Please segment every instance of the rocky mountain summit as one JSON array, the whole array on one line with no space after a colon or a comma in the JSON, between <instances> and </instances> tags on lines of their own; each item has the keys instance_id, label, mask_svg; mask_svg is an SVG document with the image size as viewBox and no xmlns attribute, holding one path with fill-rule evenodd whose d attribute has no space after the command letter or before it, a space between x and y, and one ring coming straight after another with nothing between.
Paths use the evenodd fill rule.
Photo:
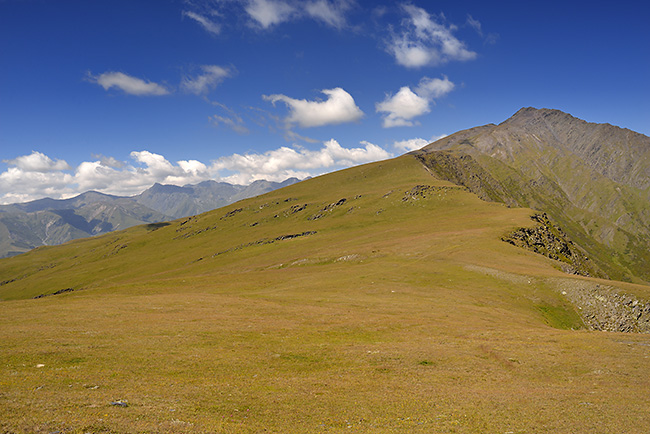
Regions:
<instances>
[{"instance_id":1,"label":"rocky mountain summit","mask_svg":"<svg viewBox=\"0 0 650 434\"><path fill-rule=\"evenodd\" d=\"M647 242L650 233L650 138L632 131L607 124L590 123L557 110L524 108L499 125L492 124L459 132L412 152L436 175L468 188L484 199L503 202L511 206L524 206L545 212L581 246L611 278L634 280L634 276L650 280L650 257Z\"/></svg>"}]
</instances>

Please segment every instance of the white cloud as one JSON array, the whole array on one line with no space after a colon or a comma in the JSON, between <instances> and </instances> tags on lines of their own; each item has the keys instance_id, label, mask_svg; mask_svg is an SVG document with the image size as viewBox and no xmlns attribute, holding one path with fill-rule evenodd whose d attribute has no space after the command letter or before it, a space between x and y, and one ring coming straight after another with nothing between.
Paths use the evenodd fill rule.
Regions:
<instances>
[{"instance_id":1,"label":"white cloud","mask_svg":"<svg viewBox=\"0 0 650 434\"><path fill-rule=\"evenodd\" d=\"M170 93L168 89L161 85L153 82L149 82L135 77L130 76L121 72L106 72L98 76L89 75L89 80L98 84L106 90L115 87L123 91L128 94L140 96L154 96L165 95Z\"/></svg>"},{"instance_id":2,"label":"white cloud","mask_svg":"<svg viewBox=\"0 0 650 434\"><path fill-rule=\"evenodd\" d=\"M400 141L393 142L393 147L399 151L408 152L419 149L427 145L430 142L421 138L416 138L412 139Z\"/></svg>"},{"instance_id":3,"label":"white cloud","mask_svg":"<svg viewBox=\"0 0 650 434\"><path fill-rule=\"evenodd\" d=\"M433 137L428 140L421 138L417 138L399 141L395 141L392 145L395 149L401 152L408 152L420 149L430 143L434 142L448 136L445 134L442 135Z\"/></svg>"},{"instance_id":4,"label":"white cloud","mask_svg":"<svg viewBox=\"0 0 650 434\"><path fill-rule=\"evenodd\" d=\"M489 33L486 35L483 31L481 22L475 19L470 15L468 15L466 24L475 30L479 36L483 39L485 44L493 44L497 42L499 35L495 33Z\"/></svg>"},{"instance_id":5,"label":"white cloud","mask_svg":"<svg viewBox=\"0 0 650 434\"><path fill-rule=\"evenodd\" d=\"M131 195L139 193L157 182L179 185L200 182L211 178L212 174L205 164L195 160L179 161L173 164L160 155L146 151L135 151L130 154L133 162L129 164L119 162L111 157L101 157L95 161L86 161L73 168L60 159L55 161L41 153L34 152L28 156L22 156L13 160L5 161L10 167L0 174L0 203L22 202L44 197L65 198L91 190L120 195Z\"/></svg>"},{"instance_id":6,"label":"white cloud","mask_svg":"<svg viewBox=\"0 0 650 434\"><path fill-rule=\"evenodd\" d=\"M346 14L352 7L355 2L354 0L312 0L308 1L288 0L247 0L245 8L246 12L256 25L266 29L282 23L307 17L323 23L334 28L341 29L347 25Z\"/></svg>"},{"instance_id":7,"label":"white cloud","mask_svg":"<svg viewBox=\"0 0 650 434\"><path fill-rule=\"evenodd\" d=\"M272 181L281 181L290 177L304 178L308 176L315 176L332 170L384 159L392 157L392 155L380 147L368 142L362 142L363 147L355 148L343 148L336 140L330 139L319 150L296 149L284 147L263 153L235 154L217 159L211 167L216 171L224 171L235 172L234 174L223 178L229 182L244 184L260 179L264 179Z\"/></svg>"},{"instance_id":8,"label":"white cloud","mask_svg":"<svg viewBox=\"0 0 650 434\"><path fill-rule=\"evenodd\" d=\"M406 67L415 68L426 66L436 66L454 60L464 61L476 58L476 53L467 49L464 42L457 39L453 34L456 26L447 26L436 21L426 10L410 4L406 4L401 7L407 18L403 20L401 32L397 33L393 32L392 36L387 45L387 51L395 57L397 63Z\"/></svg>"},{"instance_id":9,"label":"white cloud","mask_svg":"<svg viewBox=\"0 0 650 434\"><path fill-rule=\"evenodd\" d=\"M145 151L133 151L130 155L135 164L128 164L121 168L113 167L105 164L101 161L83 162L76 168L74 175L73 182L77 187L79 193L90 190L95 190L107 193L121 195L130 195L137 194L157 182L166 184L183 185L190 183L195 183L210 179L210 174L205 165L195 160L185 161L178 161L174 165L161 155Z\"/></svg>"},{"instance_id":10,"label":"white cloud","mask_svg":"<svg viewBox=\"0 0 650 434\"><path fill-rule=\"evenodd\" d=\"M335 88L322 90L322 93L328 96L328 99L324 101L317 101L299 100L283 95L264 95L263 98L274 103L278 101L284 102L289 108L290 114L285 120L288 125L296 124L302 127L313 127L357 121L361 119L364 114L356 104L352 96L341 88Z\"/></svg>"},{"instance_id":11,"label":"white cloud","mask_svg":"<svg viewBox=\"0 0 650 434\"><path fill-rule=\"evenodd\" d=\"M412 126L416 124L410 120L430 111L429 102L425 99L412 92L408 86L404 86L394 95L387 95L384 101L376 104L376 111L386 113L383 119L383 127L387 128L399 126Z\"/></svg>"},{"instance_id":12,"label":"white cloud","mask_svg":"<svg viewBox=\"0 0 650 434\"><path fill-rule=\"evenodd\" d=\"M286 2L279 0L250 0L245 8L245 10L252 19L260 26L265 29L289 20L297 13L295 7Z\"/></svg>"},{"instance_id":13,"label":"white cloud","mask_svg":"<svg viewBox=\"0 0 650 434\"><path fill-rule=\"evenodd\" d=\"M188 17L199 23L206 31L210 33L215 35L221 33L221 26L208 17L204 15L195 12L189 11L183 11L183 15Z\"/></svg>"},{"instance_id":14,"label":"white cloud","mask_svg":"<svg viewBox=\"0 0 650 434\"><path fill-rule=\"evenodd\" d=\"M70 167L66 161L58 159L55 161L41 152L33 151L30 155L20 156L11 160L4 160L4 162L21 170L27 172L38 172L43 173L70 169Z\"/></svg>"},{"instance_id":15,"label":"white cloud","mask_svg":"<svg viewBox=\"0 0 650 434\"><path fill-rule=\"evenodd\" d=\"M442 79L436 78L432 79L424 76L420 81L416 89L416 93L420 96L430 101L440 98L453 90L455 86L445 75Z\"/></svg>"},{"instance_id":16,"label":"white cloud","mask_svg":"<svg viewBox=\"0 0 650 434\"><path fill-rule=\"evenodd\" d=\"M0 203L11 203L22 202L45 197L61 197L74 191L70 186L73 180L72 175L61 171L51 171L47 172L37 171L32 171L26 168L10 167L4 172L0 173Z\"/></svg>"},{"instance_id":17,"label":"white cloud","mask_svg":"<svg viewBox=\"0 0 650 434\"><path fill-rule=\"evenodd\" d=\"M441 97L453 90L454 84L443 75L443 79L423 77L420 81L414 92L407 86L402 87L395 95L386 95L384 101L376 104L376 111L384 114L382 127L387 128L401 126L415 126L417 123L411 120L426 113L430 112L430 103L434 103L436 99Z\"/></svg>"},{"instance_id":18,"label":"white cloud","mask_svg":"<svg viewBox=\"0 0 650 434\"><path fill-rule=\"evenodd\" d=\"M346 26L346 19L345 14L352 6L351 2L343 0L332 2L325 0L309 1L305 6L305 10L307 15L328 25L335 28L340 29Z\"/></svg>"},{"instance_id":19,"label":"white cloud","mask_svg":"<svg viewBox=\"0 0 650 434\"><path fill-rule=\"evenodd\" d=\"M181 87L184 91L198 95L204 95L208 93L218 86L224 79L229 77L233 74L230 69L214 65L202 65L200 69L204 72L202 74L192 78L188 77L184 77L181 82Z\"/></svg>"},{"instance_id":20,"label":"white cloud","mask_svg":"<svg viewBox=\"0 0 650 434\"><path fill-rule=\"evenodd\" d=\"M61 160L54 160L40 153L36 153L40 162L35 164L36 158L28 156L19 157L13 160L5 161L10 167L0 174L0 204L22 202L47 197L58 199L70 197L91 190L111 194L127 196L137 194L157 183L180 185L193 184L210 179L246 184L259 179L282 181L290 177L304 178L355 165L390 158L391 154L380 147L368 142L361 142L362 147L346 148L333 139L324 143L319 149L313 150L283 147L262 153L236 154L220 158L208 164L195 160L183 160L172 163L163 156L146 150L130 152L131 162L119 162L112 157L100 157L94 161L84 161L74 169Z\"/></svg>"},{"instance_id":21,"label":"white cloud","mask_svg":"<svg viewBox=\"0 0 650 434\"><path fill-rule=\"evenodd\" d=\"M224 104L212 101L210 103L226 114L224 115L215 114L208 117L209 122L217 127L224 125L227 127L240 134L247 134L251 132L245 125L244 120L233 110Z\"/></svg>"}]
</instances>

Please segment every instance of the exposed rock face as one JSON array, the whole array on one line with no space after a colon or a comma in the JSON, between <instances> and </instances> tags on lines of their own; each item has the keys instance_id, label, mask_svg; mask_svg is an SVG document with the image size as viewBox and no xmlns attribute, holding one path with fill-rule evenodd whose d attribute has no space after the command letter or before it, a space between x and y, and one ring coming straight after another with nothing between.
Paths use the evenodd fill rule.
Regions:
<instances>
[{"instance_id":1,"label":"exposed rock face","mask_svg":"<svg viewBox=\"0 0 650 434\"><path fill-rule=\"evenodd\" d=\"M572 242L562 230L551 222L546 214L543 213L534 215L530 218L538 224L534 227L530 228L521 228L503 237L502 240L518 247L525 248L553 259L559 262L562 270L570 274L599 277L607 277L586 255L583 251Z\"/></svg>"},{"instance_id":2,"label":"exposed rock face","mask_svg":"<svg viewBox=\"0 0 650 434\"><path fill-rule=\"evenodd\" d=\"M519 285L530 285L533 279L538 283L542 281L567 299L574 307L585 327L591 330L632 333L650 333L650 302L639 299L614 286L600 284L591 280L571 278L550 278L542 279L510 273L500 270L473 265L466 265L467 270L487 274L499 279L503 279Z\"/></svg>"},{"instance_id":3,"label":"exposed rock face","mask_svg":"<svg viewBox=\"0 0 650 434\"><path fill-rule=\"evenodd\" d=\"M610 125L589 123L556 110L525 108L499 125L488 125L459 132L444 138L412 153L436 176L465 186L484 199L503 202L511 206L522 206L545 212L566 231L569 237L587 251L588 255L612 278L623 280L650 279L650 252L647 241L650 237L650 137Z\"/></svg>"},{"instance_id":4,"label":"exposed rock face","mask_svg":"<svg viewBox=\"0 0 650 434\"><path fill-rule=\"evenodd\" d=\"M557 283L558 288L576 307L583 321L590 329L601 331L650 333L650 303L639 300L632 296L622 293L614 287L596 284L588 281L562 280Z\"/></svg>"}]
</instances>

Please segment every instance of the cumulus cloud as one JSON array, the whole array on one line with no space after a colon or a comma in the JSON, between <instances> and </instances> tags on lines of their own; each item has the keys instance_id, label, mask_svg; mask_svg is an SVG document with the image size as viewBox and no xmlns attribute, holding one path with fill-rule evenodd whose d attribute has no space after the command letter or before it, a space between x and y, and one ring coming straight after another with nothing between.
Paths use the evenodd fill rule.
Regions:
<instances>
[{"instance_id":1,"label":"cumulus cloud","mask_svg":"<svg viewBox=\"0 0 650 434\"><path fill-rule=\"evenodd\" d=\"M208 16L198 13L191 11L183 11L183 15L197 22L209 33L216 35L221 32L221 26ZM213 14L218 15L216 12Z\"/></svg>"},{"instance_id":2,"label":"cumulus cloud","mask_svg":"<svg viewBox=\"0 0 650 434\"><path fill-rule=\"evenodd\" d=\"M408 86L404 86L394 95L388 94L383 101L376 104L376 111L380 113L385 113L383 119L383 127L387 128L401 126L413 126L418 124L411 119L430 112L430 103L450 92L454 88L454 84L444 75L442 79L436 78L432 79L427 77L422 78L419 84L414 91Z\"/></svg>"},{"instance_id":3,"label":"cumulus cloud","mask_svg":"<svg viewBox=\"0 0 650 434\"><path fill-rule=\"evenodd\" d=\"M170 93L168 89L161 85L153 82L145 81L141 79L127 75L121 72L106 72L98 76L89 75L88 80L102 86L106 91L114 87L119 89L128 94L140 96L153 96L166 95Z\"/></svg>"},{"instance_id":4,"label":"cumulus cloud","mask_svg":"<svg viewBox=\"0 0 650 434\"><path fill-rule=\"evenodd\" d=\"M116 159L113 157L108 157L101 154L91 154L91 158L95 160L99 160L103 165L110 167L117 168L121 168L125 166L125 163Z\"/></svg>"},{"instance_id":5,"label":"cumulus cloud","mask_svg":"<svg viewBox=\"0 0 650 434\"><path fill-rule=\"evenodd\" d=\"M51 171L47 172L37 171L33 171L16 167L10 167L5 171L0 174L0 203L4 204L22 202L44 197L61 197L69 194L74 191L70 186L73 180L73 176L68 173L60 171Z\"/></svg>"},{"instance_id":6,"label":"cumulus cloud","mask_svg":"<svg viewBox=\"0 0 650 434\"><path fill-rule=\"evenodd\" d=\"M327 100L323 101L312 101L295 99L284 95L263 95L264 99L274 104L279 101L284 102L288 107L290 111L289 116L284 120L289 125L296 124L302 127L313 127L351 122L360 120L364 114L356 104L352 96L341 88L321 90L323 94L327 95Z\"/></svg>"},{"instance_id":7,"label":"cumulus cloud","mask_svg":"<svg viewBox=\"0 0 650 434\"><path fill-rule=\"evenodd\" d=\"M400 126L411 126L416 125L410 119L426 113L430 111L429 103L426 99L421 97L416 94L407 86L401 88L395 95L387 95L384 101L376 104L376 112L386 113L383 119L383 126L386 128Z\"/></svg>"},{"instance_id":8,"label":"cumulus cloud","mask_svg":"<svg viewBox=\"0 0 650 434\"><path fill-rule=\"evenodd\" d=\"M361 142L361 146L348 148L342 146L333 139L322 144L320 148L314 150L284 147L260 153L235 154L219 158L207 164L196 160L183 160L173 163L161 155L144 150L131 152L129 162L120 162L112 157L97 156L96 160L82 162L74 168L61 160L54 160L41 153L31 153L39 157L24 156L4 162L10 166L0 176L0 204L22 202L47 197L58 199L70 197L91 190L111 194L127 196L137 194L157 183L178 185L195 184L209 179L244 184L261 179L273 181L282 181L290 177L304 178L355 165L390 158L391 154L382 148L369 142Z\"/></svg>"},{"instance_id":9,"label":"cumulus cloud","mask_svg":"<svg viewBox=\"0 0 650 434\"><path fill-rule=\"evenodd\" d=\"M184 91L198 95L204 95L213 90L225 79L232 75L231 69L215 65L201 65L202 74L194 77L184 77L181 82L181 87Z\"/></svg>"},{"instance_id":10,"label":"cumulus cloud","mask_svg":"<svg viewBox=\"0 0 650 434\"><path fill-rule=\"evenodd\" d=\"M41 152L33 151L30 155L20 156L11 160L4 160L5 163L15 167L22 171L43 173L70 169L70 167L66 161L58 159L54 160Z\"/></svg>"},{"instance_id":11,"label":"cumulus cloud","mask_svg":"<svg viewBox=\"0 0 650 434\"><path fill-rule=\"evenodd\" d=\"M91 190L120 195L131 195L139 193L156 182L180 185L200 182L211 178L212 174L206 165L195 160L179 161L173 164L160 155L146 151L135 151L130 154L131 163L120 162L113 158L100 156L94 161L83 161L75 169L62 160L53 160L41 153L34 152L30 155L4 161L10 166L0 174L0 203L22 202L44 197L65 198Z\"/></svg>"},{"instance_id":12,"label":"cumulus cloud","mask_svg":"<svg viewBox=\"0 0 650 434\"><path fill-rule=\"evenodd\" d=\"M406 16L399 31L393 31L386 48L389 53L393 55L398 64L411 68L417 68L425 66L436 66L453 60L464 61L476 58L476 53L467 49L465 43L456 38L452 32L457 28L453 25L449 26L439 22L425 10L410 4L403 4L402 9Z\"/></svg>"},{"instance_id":13,"label":"cumulus cloud","mask_svg":"<svg viewBox=\"0 0 650 434\"><path fill-rule=\"evenodd\" d=\"M190 183L195 183L210 179L210 174L205 165L195 160L185 161L179 161L174 164L161 155L145 151L134 151L129 155L135 164L127 164L121 168L110 166L101 161L83 162L76 168L74 175L73 182L80 193L89 190L95 190L110 194L127 195L137 194L157 182L168 184L183 185Z\"/></svg>"},{"instance_id":14,"label":"cumulus cloud","mask_svg":"<svg viewBox=\"0 0 650 434\"><path fill-rule=\"evenodd\" d=\"M332 139L323 144L319 150L297 149L283 147L262 153L236 154L218 159L213 163L212 168L216 171L234 171L235 173L225 178L228 182L246 184L259 179L264 179L272 181L281 181L290 177L304 178L308 176L315 176L332 170L384 159L393 156L381 147L368 142L362 142L363 147L353 148L344 148L336 140Z\"/></svg>"},{"instance_id":15,"label":"cumulus cloud","mask_svg":"<svg viewBox=\"0 0 650 434\"><path fill-rule=\"evenodd\" d=\"M455 86L447 77L443 75L443 78L433 78L423 77L420 81L416 89L416 93L423 98L432 101L441 97L442 97L453 90Z\"/></svg>"}]
</instances>

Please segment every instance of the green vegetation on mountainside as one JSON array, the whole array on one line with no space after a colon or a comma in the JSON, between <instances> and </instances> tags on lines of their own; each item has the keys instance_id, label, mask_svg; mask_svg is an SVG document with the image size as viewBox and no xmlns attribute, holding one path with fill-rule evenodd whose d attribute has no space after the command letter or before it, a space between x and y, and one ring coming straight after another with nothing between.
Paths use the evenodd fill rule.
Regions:
<instances>
[{"instance_id":1,"label":"green vegetation on mountainside","mask_svg":"<svg viewBox=\"0 0 650 434\"><path fill-rule=\"evenodd\" d=\"M650 138L609 125L590 124L555 110L522 109L511 118L499 125L489 125L460 132L440 140L414 153L440 177L465 186L486 200L496 200L512 206L528 207L545 212L613 279L635 281L650 280L650 252L646 241L650 235L650 204L647 190L650 183Z\"/></svg>"}]
</instances>

